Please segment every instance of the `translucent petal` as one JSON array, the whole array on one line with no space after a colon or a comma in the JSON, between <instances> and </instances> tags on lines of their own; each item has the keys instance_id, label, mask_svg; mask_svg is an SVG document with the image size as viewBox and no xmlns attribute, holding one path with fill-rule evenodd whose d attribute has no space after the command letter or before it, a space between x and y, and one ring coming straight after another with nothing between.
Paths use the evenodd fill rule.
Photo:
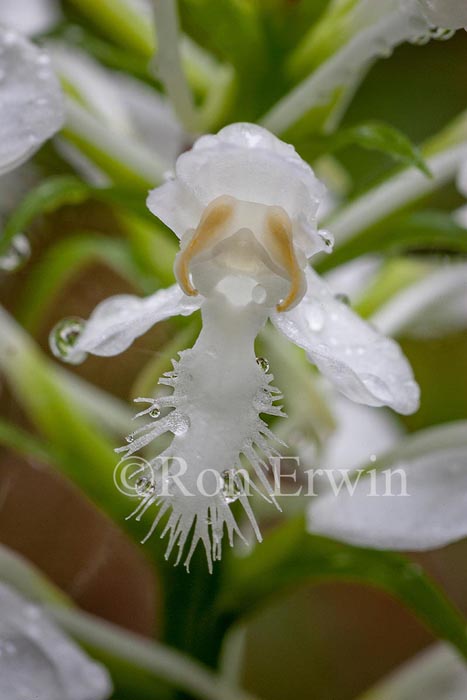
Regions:
<instances>
[{"instance_id":1,"label":"translucent petal","mask_svg":"<svg viewBox=\"0 0 467 700\"><path fill-rule=\"evenodd\" d=\"M332 490L317 499L313 499L308 512L308 530L356 545L395 550L427 550L437 548L467 536L467 424L462 422L440 428L428 430L411 438L407 438L400 448L371 465L376 471L360 478L353 493L344 488L336 496Z\"/></svg>"},{"instance_id":2,"label":"translucent petal","mask_svg":"<svg viewBox=\"0 0 467 700\"><path fill-rule=\"evenodd\" d=\"M372 318L377 327L385 333L396 336L403 334L410 337L438 337L467 328L467 265L460 263L454 263L437 267L420 280L401 291L380 308Z\"/></svg>"},{"instance_id":3,"label":"translucent petal","mask_svg":"<svg viewBox=\"0 0 467 700\"><path fill-rule=\"evenodd\" d=\"M353 469L369 461L372 455L380 455L392 448L400 441L403 434L403 430L395 416L385 409L377 409L353 403L341 395L337 394L331 406L336 423L336 429L325 442L319 456L319 467L325 469Z\"/></svg>"},{"instance_id":4,"label":"translucent petal","mask_svg":"<svg viewBox=\"0 0 467 700\"><path fill-rule=\"evenodd\" d=\"M36 46L14 31L0 27L0 174L15 168L34 154L43 143L62 127L64 117L62 96L58 82L50 66L48 56Z\"/></svg>"},{"instance_id":5,"label":"translucent petal","mask_svg":"<svg viewBox=\"0 0 467 700\"><path fill-rule=\"evenodd\" d=\"M467 669L459 654L446 644L438 643L421 652L393 672L389 676L363 696L360 700L414 700L414 698L423 698L423 700L464 700L467 696Z\"/></svg>"},{"instance_id":6,"label":"translucent petal","mask_svg":"<svg viewBox=\"0 0 467 700\"><path fill-rule=\"evenodd\" d=\"M112 130L120 133L127 138L143 144L154 152L167 163L167 168L172 167L177 157L189 141L176 118L170 105L164 96L143 82L117 72L109 70L83 52L59 40L50 40L46 46L58 74L79 93L87 108L105 122Z\"/></svg>"},{"instance_id":7,"label":"translucent petal","mask_svg":"<svg viewBox=\"0 0 467 700\"><path fill-rule=\"evenodd\" d=\"M10 700L76 700L103 700L111 695L111 684L106 670L92 661L70 640L46 618L40 609L24 600L4 584L0 584L0 697Z\"/></svg>"},{"instance_id":8,"label":"translucent petal","mask_svg":"<svg viewBox=\"0 0 467 700\"><path fill-rule=\"evenodd\" d=\"M424 14L430 23L435 26L450 29L457 29L467 27L467 3L463 0L418 0Z\"/></svg>"},{"instance_id":9,"label":"translucent petal","mask_svg":"<svg viewBox=\"0 0 467 700\"><path fill-rule=\"evenodd\" d=\"M30 36L48 31L57 23L60 18L60 13L57 0L3 0L0 4L0 23L16 30L25 35Z\"/></svg>"},{"instance_id":10,"label":"translucent petal","mask_svg":"<svg viewBox=\"0 0 467 700\"><path fill-rule=\"evenodd\" d=\"M199 221L200 212L211 202L221 195L229 195L241 200L283 207L294 223L294 232L306 253L308 241L313 254L316 242L313 238L319 204L324 194L324 187L315 176L311 168L298 155L293 147L281 141L268 131L256 125L241 123L225 127L216 135L202 136L195 144L192 149L179 157L176 167L176 181L154 191L148 200L148 205L152 212L172 228L180 238L188 228L195 228ZM181 215L178 210L185 202L190 210Z\"/></svg>"},{"instance_id":11,"label":"translucent petal","mask_svg":"<svg viewBox=\"0 0 467 700\"><path fill-rule=\"evenodd\" d=\"M410 414L417 410L419 403L419 389L413 378L410 366L396 342L383 336L359 317L345 304L335 297L327 285L310 267L307 272L308 291L300 304L290 311L283 313L272 313L271 319L278 329L298 346L304 348L308 357L336 386L347 397L357 402L373 406L388 406L403 414Z\"/></svg>"},{"instance_id":12,"label":"translucent petal","mask_svg":"<svg viewBox=\"0 0 467 700\"><path fill-rule=\"evenodd\" d=\"M196 228L201 218L204 208L196 199L191 191L188 189L177 180L170 180L151 191L147 199L147 205L150 211L162 221L180 238L189 230Z\"/></svg>"},{"instance_id":13,"label":"translucent petal","mask_svg":"<svg viewBox=\"0 0 467 700\"><path fill-rule=\"evenodd\" d=\"M74 346L72 351L78 355L87 352L97 355L106 356L116 355L128 348L136 338L142 335L158 322L176 315L189 315L199 308L202 300L187 297L180 289L177 284L167 289L163 289L146 298L140 298L130 295L118 295L107 299L98 305L89 319L81 336Z\"/></svg>"}]
</instances>

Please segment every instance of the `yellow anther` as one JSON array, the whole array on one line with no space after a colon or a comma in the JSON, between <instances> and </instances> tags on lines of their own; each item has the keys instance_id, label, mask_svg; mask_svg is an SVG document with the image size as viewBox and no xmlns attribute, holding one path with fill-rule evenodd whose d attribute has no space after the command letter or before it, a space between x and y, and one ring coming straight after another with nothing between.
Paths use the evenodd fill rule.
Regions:
<instances>
[{"instance_id":1,"label":"yellow anther","mask_svg":"<svg viewBox=\"0 0 467 700\"><path fill-rule=\"evenodd\" d=\"M234 198L225 195L219 197L211 202L205 210L199 224L187 246L178 254L175 269L177 278L180 285L186 294L190 296L195 296L199 293L193 286L190 280L190 265L193 258L207 248L213 245L223 232L226 224L233 214L235 202Z\"/></svg>"},{"instance_id":2,"label":"yellow anther","mask_svg":"<svg viewBox=\"0 0 467 700\"><path fill-rule=\"evenodd\" d=\"M290 219L285 210L280 207L269 207L266 217L266 233L268 236L268 248L274 260L280 264L287 273L290 279L290 288L287 297L276 306L277 312L282 312L288 309L301 297L304 283L304 274L297 261L293 244L293 239L292 224Z\"/></svg>"}]
</instances>

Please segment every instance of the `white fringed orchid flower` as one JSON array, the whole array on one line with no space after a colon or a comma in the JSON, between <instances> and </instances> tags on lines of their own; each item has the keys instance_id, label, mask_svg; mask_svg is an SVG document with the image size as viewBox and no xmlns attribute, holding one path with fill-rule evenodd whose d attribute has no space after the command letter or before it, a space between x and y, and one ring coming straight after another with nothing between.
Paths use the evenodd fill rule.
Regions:
<instances>
[{"instance_id":1,"label":"white fringed orchid flower","mask_svg":"<svg viewBox=\"0 0 467 700\"><path fill-rule=\"evenodd\" d=\"M149 403L148 408L140 413L153 420L129 436L127 445L119 449L124 461L168 431L174 435L171 445L149 462L156 473L156 482L143 496L136 512L139 518L154 502L160 507L150 533L165 515L167 519L164 533L170 534L167 557L177 543L180 561L189 536L192 540L185 559L187 567L199 540L205 545L209 566L220 557L224 527L232 544L234 533L241 535L230 505L239 500L259 540L261 536L247 496L238 486L237 471L246 457L252 467L265 498L274 501L266 475L268 459L279 454L272 444L274 437L261 415L284 415L276 402L280 399L265 362L255 356L254 340L268 318L288 339L305 349L309 359L351 400L373 406L388 406L405 415L418 408L419 390L411 370L398 345L365 323L332 293L306 261L320 250L330 252L333 243L329 234L316 230L316 215L324 189L309 166L287 145L263 128L249 124L235 124L222 129L219 134L200 137L192 149L178 158L174 178L149 193L148 208L174 231L182 242L175 266L178 284L142 300L125 294L102 301L83 328L64 325L53 333L55 354L71 362L81 362L87 353L108 356L122 352L139 336L163 319L201 309L203 328L193 348L181 353L172 371L159 380L173 392ZM186 464L186 471L168 484L157 477L163 460L173 462L169 475L179 474L181 464Z\"/></svg>"},{"instance_id":2,"label":"white fringed orchid flower","mask_svg":"<svg viewBox=\"0 0 467 700\"><path fill-rule=\"evenodd\" d=\"M67 637L58 629L38 607L24 599L4 584L0 584L0 697L9 700L79 700L103 700L111 695L111 684L107 671L100 665L92 661Z\"/></svg>"}]
</instances>

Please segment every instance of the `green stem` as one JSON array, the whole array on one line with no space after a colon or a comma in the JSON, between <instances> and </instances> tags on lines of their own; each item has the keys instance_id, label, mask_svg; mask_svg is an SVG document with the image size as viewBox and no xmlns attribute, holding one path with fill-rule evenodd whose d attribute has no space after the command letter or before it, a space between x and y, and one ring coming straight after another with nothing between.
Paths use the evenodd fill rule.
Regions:
<instances>
[{"instance_id":1,"label":"green stem","mask_svg":"<svg viewBox=\"0 0 467 700\"><path fill-rule=\"evenodd\" d=\"M47 611L63 629L83 643L91 646L133 665L137 669L147 671L174 686L188 692L194 697L204 700L253 700L253 696L239 689L232 687L206 668L182 654L159 643L147 640L125 631L109 623L101 621L85 613L59 607L47 606Z\"/></svg>"},{"instance_id":2,"label":"green stem","mask_svg":"<svg viewBox=\"0 0 467 700\"><path fill-rule=\"evenodd\" d=\"M158 50L156 55L157 71L166 89L175 111L181 122L188 132L196 133L198 129L198 120L194 105L193 98L183 71L180 50L179 25L176 0L154 0L154 6L158 44Z\"/></svg>"}]
</instances>

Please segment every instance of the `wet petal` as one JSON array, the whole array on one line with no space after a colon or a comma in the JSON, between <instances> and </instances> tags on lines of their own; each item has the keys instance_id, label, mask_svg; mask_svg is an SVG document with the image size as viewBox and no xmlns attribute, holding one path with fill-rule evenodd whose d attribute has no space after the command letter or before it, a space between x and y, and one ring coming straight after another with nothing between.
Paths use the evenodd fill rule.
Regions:
<instances>
[{"instance_id":1,"label":"wet petal","mask_svg":"<svg viewBox=\"0 0 467 700\"><path fill-rule=\"evenodd\" d=\"M43 700L103 700L111 695L111 684L106 670L101 666L91 661L79 648L48 620L45 614L37 607L29 603L4 584L0 584L0 697L10 700L22 700L27 697Z\"/></svg>"},{"instance_id":2,"label":"wet petal","mask_svg":"<svg viewBox=\"0 0 467 700\"><path fill-rule=\"evenodd\" d=\"M215 199L225 194L240 200L284 208L294 225L294 235L296 241L308 256L320 247L316 234L316 221L319 205L324 193L324 187L318 180L310 166L301 159L292 146L281 141L265 129L256 125L240 123L223 128L217 135L207 135L198 139L192 149L179 157L176 167L176 181L165 185L152 192L148 200L148 207L180 237L190 228L196 228L202 211ZM181 207L188 207L187 211L180 212Z\"/></svg>"},{"instance_id":3,"label":"wet petal","mask_svg":"<svg viewBox=\"0 0 467 700\"><path fill-rule=\"evenodd\" d=\"M15 168L34 154L46 140L61 128L64 117L62 96L58 82L51 68L48 56L36 46L14 31L0 27L0 174Z\"/></svg>"},{"instance_id":4,"label":"wet petal","mask_svg":"<svg viewBox=\"0 0 467 700\"><path fill-rule=\"evenodd\" d=\"M81 336L73 348L73 354L79 355L85 353L90 353L102 356L110 356L118 354L128 348L136 338L142 335L158 322L177 315L189 315L199 308L201 304L201 299L192 299L183 294L177 284L167 289L163 289L146 298L141 298L130 295L118 295L107 299L97 306L89 319Z\"/></svg>"},{"instance_id":5,"label":"wet petal","mask_svg":"<svg viewBox=\"0 0 467 700\"><path fill-rule=\"evenodd\" d=\"M413 378L410 366L396 342L383 336L335 297L327 285L310 267L307 272L308 291L298 306L285 313L272 313L271 319L278 329L298 346L304 348L308 357L336 386L347 397L357 402L373 406L388 406L403 414L410 414L417 410L419 403L419 389Z\"/></svg>"},{"instance_id":6,"label":"wet petal","mask_svg":"<svg viewBox=\"0 0 467 700\"><path fill-rule=\"evenodd\" d=\"M3 0L0 4L0 23L4 25L12 28L24 35L31 36L49 31L59 20L61 16L57 0Z\"/></svg>"},{"instance_id":7,"label":"wet petal","mask_svg":"<svg viewBox=\"0 0 467 700\"><path fill-rule=\"evenodd\" d=\"M424 14L430 23L435 26L450 29L458 29L463 27L467 27L467 3L463 0L418 0Z\"/></svg>"},{"instance_id":8,"label":"wet petal","mask_svg":"<svg viewBox=\"0 0 467 700\"><path fill-rule=\"evenodd\" d=\"M195 198L191 192L177 180L170 180L151 191L147 199L147 206L152 213L156 216L164 223L180 238L190 229L196 229L201 218L204 208Z\"/></svg>"},{"instance_id":9,"label":"wet petal","mask_svg":"<svg viewBox=\"0 0 467 700\"><path fill-rule=\"evenodd\" d=\"M428 430L406 439L398 449L370 465L376 472L359 478L353 493L344 487L337 495L331 490L321 497L313 500L308 512L308 529L312 532L328 536L355 545L394 550L428 550L443 546L467 536L467 423L459 423Z\"/></svg>"}]
</instances>

